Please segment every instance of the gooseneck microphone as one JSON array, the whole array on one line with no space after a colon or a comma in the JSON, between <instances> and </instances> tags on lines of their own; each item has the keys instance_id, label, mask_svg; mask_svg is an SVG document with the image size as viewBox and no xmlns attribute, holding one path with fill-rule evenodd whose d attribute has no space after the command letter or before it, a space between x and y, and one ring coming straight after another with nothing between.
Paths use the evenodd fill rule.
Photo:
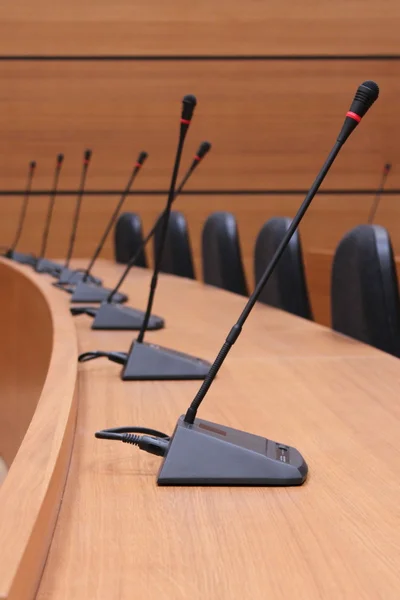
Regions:
<instances>
[{"instance_id":1,"label":"gooseneck microphone","mask_svg":"<svg viewBox=\"0 0 400 600\"><path fill-rule=\"evenodd\" d=\"M167 206L157 219L152 228L140 245L136 252L131 258L127 264L125 269L121 277L118 281L115 287L110 294L107 300L110 304L113 300L114 294L118 292L130 271L143 251L145 247L154 235L157 229L160 225L161 221L165 219L167 212ZM179 196L187 182L199 164L209 151L211 148L211 144L205 140L201 144L196 154L193 159L192 163L181 182L174 195L173 202Z\"/></svg>"},{"instance_id":2,"label":"gooseneck microphone","mask_svg":"<svg viewBox=\"0 0 400 600\"><path fill-rule=\"evenodd\" d=\"M262 290L269 279L337 155L344 143L379 95L379 89L376 83L368 80L359 87L350 110L347 114L344 125L333 148L266 269L263 275L237 321L228 334L208 374L184 416L180 417L171 439L164 433L142 428L121 428L97 432L95 437L120 440L137 446L141 449L164 457L157 479L157 485L195 485L220 486L224 485L271 486L289 486L304 484L309 469L301 454L293 447L235 429L198 419L196 415L199 407L233 345L237 340L248 317ZM144 439L131 433L145 433ZM114 360L121 360L122 356L115 356Z\"/></svg>"},{"instance_id":3,"label":"gooseneck microphone","mask_svg":"<svg viewBox=\"0 0 400 600\"><path fill-rule=\"evenodd\" d=\"M86 150L84 154L84 159L82 167L81 177L80 182L77 199L76 201L75 212L72 225L68 249L65 264L65 268L69 268L70 262L73 252L75 243L81 208L87 174L92 154L92 150Z\"/></svg>"},{"instance_id":4,"label":"gooseneck microphone","mask_svg":"<svg viewBox=\"0 0 400 600\"><path fill-rule=\"evenodd\" d=\"M372 224L374 220L380 201L382 193L384 189L387 178L390 172L392 166L389 162L384 165L380 183L371 207L367 222L368 224Z\"/></svg>"},{"instance_id":5,"label":"gooseneck microphone","mask_svg":"<svg viewBox=\"0 0 400 600\"><path fill-rule=\"evenodd\" d=\"M69 243L65 263L57 282L58 286L68 284L74 284L81 280L83 276L83 272L78 270L70 270L70 263L73 253L79 221L86 180L89 167L92 155L92 150L89 149L84 152L84 157L82 165L80 180L71 229Z\"/></svg>"},{"instance_id":6,"label":"gooseneck microphone","mask_svg":"<svg viewBox=\"0 0 400 600\"><path fill-rule=\"evenodd\" d=\"M46 260L45 256L47 248L49 234L55 203L58 187L58 183L64 159L64 155L60 152L57 156L53 182L48 208L47 215L45 221L40 252L35 268L37 272L46 272L53 275L58 276L62 269L62 265Z\"/></svg>"},{"instance_id":7,"label":"gooseneck microphone","mask_svg":"<svg viewBox=\"0 0 400 600\"><path fill-rule=\"evenodd\" d=\"M287 246L300 223L344 143L360 122L362 118L379 96L379 88L375 82L368 81L359 86L352 104L348 112L342 129L329 155L287 231L255 289L249 298L237 322L230 331L207 376L185 415L184 422L188 424L193 424L199 407L206 394L228 354L232 346L236 342L249 315Z\"/></svg>"},{"instance_id":8,"label":"gooseneck microphone","mask_svg":"<svg viewBox=\"0 0 400 600\"><path fill-rule=\"evenodd\" d=\"M146 152L141 152L130 175L127 185L109 221L91 260L86 270L77 275L81 277L79 281L75 278L76 287L74 289L70 287L66 290L72 292L71 303L97 303L104 302L107 298L112 290L105 288L101 285L93 285L88 279L97 283L95 278L91 274L94 265L120 212L123 204L137 175L148 156ZM97 310L97 307L83 307L78 309L72 308L70 312L74 315L85 313L89 315L94 316ZM115 302L126 302L127 296L123 294L117 294Z\"/></svg>"},{"instance_id":9,"label":"gooseneck microphone","mask_svg":"<svg viewBox=\"0 0 400 600\"><path fill-rule=\"evenodd\" d=\"M138 157L127 184L113 213L103 234L83 277L83 281L86 282L92 270L94 265L102 250L110 232L116 221L124 203L126 198L130 191L133 183L148 156L146 152L142 151Z\"/></svg>"},{"instance_id":10,"label":"gooseneck microphone","mask_svg":"<svg viewBox=\"0 0 400 600\"><path fill-rule=\"evenodd\" d=\"M306 480L308 468L302 456L295 448L238 430L212 423L196 418L197 412L229 352L232 346L237 340L250 313L307 210L336 157L346 140L378 97L379 89L376 83L368 80L358 88L355 98L347 115L342 129L332 150L292 222L254 291L250 297L237 321L228 334L208 374L184 416L180 417L168 446L164 451L165 457L158 475L157 485L271 485L278 486L301 485Z\"/></svg>"},{"instance_id":11,"label":"gooseneck microphone","mask_svg":"<svg viewBox=\"0 0 400 600\"><path fill-rule=\"evenodd\" d=\"M79 357L80 363L105 355L111 360L124 364L122 375L122 380L177 380L204 379L208 371L210 364L197 358L152 344L144 343L144 336L148 326L157 284L168 225L169 216L176 191L176 183L183 149L186 136L196 104L196 98L190 94L183 98L179 138L171 180L165 216L163 220L159 246L152 276L147 306L138 337L133 343L128 354L118 353L88 352Z\"/></svg>"},{"instance_id":12,"label":"gooseneck microphone","mask_svg":"<svg viewBox=\"0 0 400 600\"><path fill-rule=\"evenodd\" d=\"M165 219L167 212L167 206L161 214L160 214L152 228L140 245L136 252L128 262L126 267L121 277L107 299L110 304L113 300L114 294L117 293L132 268L135 264L147 244L155 234L155 232L163 219ZM191 165L176 191L174 196L173 201L179 196L188 180L202 160L211 148L211 144L205 140L200 146L195 156L194 157Z\"/></svg>"},{"instance_id":13,"label":"gooseneck microphone","mask_svg":"<svg viewBox=\"0 0 400 600\"><path fill-rule=\"evenodd\" d=\"M131 269L143 251L146 245L153 236L157 228L166 214L166 209L164 209L149 233L141 243L136 252L129 261L120 279L105 301L98 307L88 307L84 306L71 308L71 314L76 315L84 314L94 317L91 328L95 330L140 330L142 326L144 315L143 311L116 303L119 299L116 295ZM174 201L183 189L186 183L204 157L211 148L210 142L203 142L200 146L193 160L191 165L176 191L174 197ZM147 327L148 330L155 330L164 327L164 320L160 317L155 315L151 315Z\"/></svg>"},{"instance_id":14,"label":"gooseneck microphone","mask_svg":"<svg viewBox=\"0 0 400 600\"><path fill-rule=\"evenodd\" d=\"M153 274L150 286L149 296L145 314L142 325L137 338L137 343L143 343L145 334L147 329L156 291L162 259L167 233L172 204L174 200L177 180L185 138L197 102L194 96L188 95L183 98L183 104L181 120L181 127L177 151L171 181L168 199L164 217L161 224L160 243L156 254Z\"/></svg>"},{"instance_id":15,"label":"gooseneck microphone","mask_svg":"<svg viewBox=\"0 0 400 600\"><path fill-rule=\"evenodd\" d=\"M16 249L19 243L23 230L26 218L29 201L31 195L32 185L37 164L36 161L31 161L29 164L27 181L25 191L18 222L17 229L13 242L5 254L6 257L23 264L27 264L34 266L36 261L35 257L32 255L16 252Z\"/></svg>"}]
</instances>

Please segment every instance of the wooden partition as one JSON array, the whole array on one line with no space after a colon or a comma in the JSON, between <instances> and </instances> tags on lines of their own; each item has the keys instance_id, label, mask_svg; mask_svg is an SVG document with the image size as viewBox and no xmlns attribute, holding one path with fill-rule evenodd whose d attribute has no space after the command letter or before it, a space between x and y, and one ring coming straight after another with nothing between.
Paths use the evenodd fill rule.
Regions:
<instances>
[{"instance_id":1,"label":"wooden partition","mask_svg":"<svg viewBox=\"0 0 400 600\"><path fill-rule=\"evenodd\" d=\"M244 4L238 0L204 0L200 2L150 0L146 2L118 0L69 0L65 2L39 0L33 4L28 0L3 0L1 4L0 52L15 54L79 55L84 54L143 54L160 55L169 54L257 53L278 54L315 53L326 54L362 54L398 52L398 23L400 8L397 0L336 0L332 2L310 0L306 2L273 0L267 1L249 0Z\"/></svg>"},{"instance_id":2,"label":"wooden partition","mask_svg":"<svg viewBox=\"0 0 400 600\"><path fill-rule=\"evenodd\" d=\"M77 188L84 147L92 148L94 153L87 185L89 189L102 191L123 189L139 150L148 150L149 159L135 187L146 190L164 190L168 188L177 137L182 97L188 92L196 94L198 103L188 139L183 166L188 165L200 142L208 138L213 144L212 152L192 181L189 189L210 190L304 190L308 188L335 140L358 85L366 79L377 79L382 89L381 97L342 152L325 183L327 189L368 189L376 187L382 163L399 157L400 122L395 118L400 90L400 61L258 61L246 62L206 61L166 61L30 61L2 62L0 68L3 84L0 94L0 173L3 190L21 190L29 160L38 159L34 190L50 189L56 153L65 151L65 162L60 183L61 189L73 190ZM400 171L394 168L389 181L391 188L400 188Z\"/></svg>"},{"instance_id":3,"label":"wooden partition","mask_svg":"<svg viewBox=\"0 0 400 600\"><path fill-rule=\"evenodd\" d=\"M67 474L74 436L76 409L77 346L75 329L65 300L46 280L42 282L27 270L0 259L0 306L1 328L0 359L1 414L0 421L0 453L10 468L0 490L0 599L5 600L24 600L33 598L47 554L59 508Z\"/></svg>"}]
</instances>

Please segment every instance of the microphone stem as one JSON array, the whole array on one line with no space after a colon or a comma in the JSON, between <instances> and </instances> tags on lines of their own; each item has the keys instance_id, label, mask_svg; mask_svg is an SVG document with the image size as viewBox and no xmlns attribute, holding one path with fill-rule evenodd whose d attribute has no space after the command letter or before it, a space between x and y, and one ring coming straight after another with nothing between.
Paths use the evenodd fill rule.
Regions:
<instances>
[{"instance_id":1,"label":"microphone stem","mask_svg":"<svg viewBox=\"0 0 400 600\"><path fill-rule=\"evenodd\" d=\"M33 177L33 172L31 169L28 178L28 179L20 214L18 228L13 242L10 247L9 251L14 252L20 240L27 212L28 205L30 196Z\"/></svg>"},{"instance_id":2,"label":"microphone stem","mask_svg":"<svg viewBox=\"0 0 400 600\"><path fill-rule=\"evenodd\" d=\"M136 252L129 261L121 277L114 288L109 295L107 299L107 303L111 303L114 296L118 291L125 280L131 269L134 265L147 244L154 234L161 221L165 218L167 211L166 207L161 214L160 214L152 228L140 245ZM182 191L187 181L193 172L197 163L192 165L186 174L174 195L173 202L177 198Z\"/></svg>"},{"instance_id":3,"label":"microphone stem","mask_svg":"<svg viewBox=\"0 0 400 600\"><path fill-rule=\"evenodd\" d=\"M162 222L159 247L156 254L153 274L151 282L149 296L145 314L142 323L137 339L137 343L142 343L147 329L152 310L157 283L162 260L163 252L167 235L170 214L172 204L176 195L175 191L177 178L179 170L184 142L188 128L187 124L186 126L181 126L179 141L171 181L168 199Z\"/></svg>"},{"instance_id":4,"label":"microphone stem","mask_svg":"<svg viewBox=\"0 0 400 600\"><path fill-rule=\"evenodd\" d=\"M200 388L186 413L184 421L189 424L193 424L198 408L212 384L219 370L227 356L231 348L240 334L243 326L275 268L278 262L306 212L340 150L342 146L342 142L337 141L299 209L296 215L292 221L283 239L277 249L263 275L247 302L238 320L229 333L217 356Z\"/></svg>"},{"instance_id":5,"label":"microphone stem","mask_svg":"<svg viewBox=\"0 0 400 600\"><path fill-rule=\"evenodd\" d=\"M52 217L55 201L57 191L58 183L60 172L59 166L57 166L54 178L51 196L50 201L48 208L47 217L45 222L45 226L43 234L42 243L39 255L39 258L44 258L47 247L48 238Z\"/></svg>"},{"instance_id":6,"label":"microphone stem","mask_svg":"<svg viewBox=\"0 0 400 600\"><path fill-rule=\"evenodd\" d=\"M388 175L388 171L385 171L382 176L381 183L373 202L367 222L368 224L372 224L376 214L380 201L381 195L383 191L386 180Z\"/></svg>"},{"instance_id":7,"label":"microphone stem","mask_svg":"<svg viewBox=\"0 0 400 600\"><path fill-rule=\"evenodd\" d=\"M102 250L110 232L119 214L125 200L130 190L132 184L134 180L139 169L136 167L133 171L126 187L118 203L106 228L99 244L85 272L83 278L84 283L89 276L94 265Z\"/></svg>"},{"instance_id":8,"label":"microphone stem","mask_svg":"<svg viewBox=\"0 0 400 600\"><path fill-rule=\"evenodd\" d=\"M78 196L77 198L74 217L71 232L68 251L64 267L69 269L70 260L71 260L75 242L76 237L76 233L79 219L83 195L85 182L88 168L88 164L85 162L83 166L79 188Z\"/></svg>"}]
</instances>

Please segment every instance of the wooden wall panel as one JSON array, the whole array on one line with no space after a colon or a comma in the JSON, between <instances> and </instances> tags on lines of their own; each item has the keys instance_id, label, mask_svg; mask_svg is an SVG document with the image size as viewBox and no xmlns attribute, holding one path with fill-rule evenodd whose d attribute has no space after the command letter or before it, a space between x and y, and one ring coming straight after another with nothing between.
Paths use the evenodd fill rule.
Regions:
<instances>
[{"instance_id":1,"label":"wooden wall panel","mask_svg":"<svg viewBox=\"0 0 400 600\"><path fill-rule=\"evenodd\" d=\"M331 271L333 255L334 251L321 251L310 249L304 253L304 259L306 271L308 288L310 298L312 306L314 320L319 323L328 327L331 327L331 303L330 299L331 281Z\"/></svg>"},{"instance_id":2,"label":"wooden wall panel","mask_svg":"<svg viewBox=\"0 0 400 600\"><path fill-rule=\"evenodd\" d=\"M0 53L7 54L132 54L143 53L154 54L177 53L181 54L252 53L294 54L301 53L351 53L398 52L398 38L400 7L396 0L337 0L333 2L310 0L306 2L273 0L249 0L244 4L238 0L204 0L200 2L153 0L142 2L138 0L73 0L63 1L39 0L33 3L29 0L2 0L0 12Z\"/></svg>"},{"instance_id":3,"label":"wooden wall panel","mask_svg":"<svg viewBox=\"0 0 400 600\"><path fill-rule=\"evenodd\" d=\"M400 122L395 118L400 90L400 62L327 62L323 61L299 62L284 61L243 63L109 62L30 62L0 63L1 86L0 95L0 177L2 189L22 189L26 167L31 158L38 161L35 189L49 189L56 152L65 151L66 157L61 183L61 188L76 189L83 149L88 146L95 150L88 180L90 189L120 189L125 184L131 165L139 150L146 149L150 157L137 185L144 189L167 189L176 144L181 99L185 93L196 93L198 105L188 141L184 164L188 164L200 141L208 139L214 144L213 153L190 184L195 189L301 189L308 188L333 144L358 85L366 79L376 79L381 87L381 97L343 150L325 184L326 188L370 188L376 186L384 161L396 162L399 156ZM400 170L394 168L388 186L400 188Z\"/></svg>"}]
</instances>

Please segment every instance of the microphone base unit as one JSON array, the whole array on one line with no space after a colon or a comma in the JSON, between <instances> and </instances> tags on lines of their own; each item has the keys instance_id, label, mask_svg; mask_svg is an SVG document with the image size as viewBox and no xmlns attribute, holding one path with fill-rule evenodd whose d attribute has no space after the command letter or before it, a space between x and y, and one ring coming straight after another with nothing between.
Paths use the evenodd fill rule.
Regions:
<instances>
[{"instance_id":1,"label":"microphone base unit","mask_svg":"<svg viewBox=\"0 0 400 600\"><path fill-rule=\"evenodd\" d=\"M186 423L181 415L172 437L157 478L157 485L162 486L172 485L177 486L299 486L305 482L309 470L301 454L294 448L262 437L196 418L193 424Z\"/></svg>"},{"instance_id":2,"label":"microphone base unit","mask_svg":"<svg viewBox=\"0 0 400 600\"><path fill-rule=\"evenodd\" d=\"M34 267L36 263L37 259L33 256L34 255L17 252L13 250L9 250L3 255L7 258L21 264L26 264L31 266Z\"/></svg>"},{"instance_id":3,"label":"microphone base unit","mask_svg":"<svg viewBox=\"0 0 400 600\"><path fill-rule=\"evenodd\" d=\"M138 342L135 340L130 349L126 363L122 371L121 378L125 381L139 380L143 381L168 380L202 380L206 377L211 366L209 362L203 360L192 356L156 345L143 342Z\"/></svg>"},{"instance_id":4,"label":"microphone base unit","mask_svg":"<svg viewBox=\"0 0 400 600\"><path fill-rule=\"evenodd\" d=\"M94 330L123 330L140 331L145 313L136 309L111 302L104 302L96 309L96 314L91 328ZM151 315L148 324L147 330L158 330L164 328L165 324L164 319L155 315Z\"/></svg>"},{"instance_id":5,"label":"microphone base unit","mask_svg":"<svg viewBox=\"0 0 400 600\"><path fill-rule=\"evenodd\" d=\"M41 258L37 260L35 267L36 272L42 273L46 273L58 278L63 268L62 265L49 260L44 258Z\"/></svg>"},{"instance_id":6,"label":"microphone base unit","mask_svg":"<svg viewBox=\"0 0 400 600\"><path fill-rule=\"evenodd\" d=\"M84 280L83 279L85 275L84 271L71 270L71 269L64 267L61 271L58 281L59 285L73 284L77 284ZM87 278L87 282L95 283L93 284L97 285L102 285L102 280L89 274Z\"/></svg>"},{"instance_id":7,"label":"microphone base unit","mask_svg":"<svg viewBox=\"0 0 400 600\"><path fill-rule=\"evenodd\" d=\"M67 289L72 294L71 303L102 303L107 300L112 290L104 287L95 285L81 281L74 287ZM127 301L128 297L124 294L116 293L113 298L114 303L122 303Z\"/></svg>"}]
</instances>

